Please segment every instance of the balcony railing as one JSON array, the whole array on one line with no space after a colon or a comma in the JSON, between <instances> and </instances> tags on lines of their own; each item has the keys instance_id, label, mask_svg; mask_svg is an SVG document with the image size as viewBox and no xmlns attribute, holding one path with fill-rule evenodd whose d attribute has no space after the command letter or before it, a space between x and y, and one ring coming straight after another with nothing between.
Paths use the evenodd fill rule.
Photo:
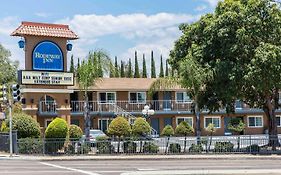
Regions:
<instances>
[{"instance_id":1,"label":"balcony railing","mask_svg":"<svg viewBox=\"0 0 281 175\"><path fill-rule=\"evenodd\" d=\"M57 105L55 101L40 101L39 104L39 113L42 114L56 114L57 110Z\"/></svg>"},{"instance_id":2,"label":"balcony railing","mask_svg":"<svg viewBox=\"0 0 281 175\"><path fill-rule=\"evenodd\" d=\"M146 101L146 103L132 103L128 101L116 101L114 104L128 112L141 112L146 104L150 105L150 108L156 111L191 111L192 102L188 102L180 103L174 100L160 100L154 101L156 100L152 100L150 101ZM91 112L97 112L95 111L102 112L111 111L112 109L112 103L102 103L98 101L90 101L89 104L89 108ZM84 101L72 101L71 104L72 112L83 112L84 110Z\"/></svg>"}]
</instances>

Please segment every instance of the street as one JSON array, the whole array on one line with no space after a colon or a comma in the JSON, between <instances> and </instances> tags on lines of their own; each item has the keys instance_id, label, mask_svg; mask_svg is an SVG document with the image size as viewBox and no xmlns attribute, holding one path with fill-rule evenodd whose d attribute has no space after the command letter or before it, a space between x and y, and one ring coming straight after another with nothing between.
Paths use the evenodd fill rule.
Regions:
<instances>
[{"instance_id":1,"label":"street","mask_svg":"<svg viewBox=\"0 0 281 175\"><path fill-rule=\"evenodd\" d=\"M69 175L81 175L85 174L92 175L113 175L156 174L160 175L165 174L281 174L281 159L270 159L270 157L267 159L203 159L165 160L105 160L65 161L45 161L23 160L14 160L4 159L0 160L1 175L14 175L18 174L35 175L48 175L52 174Z\"/></svg>"}]
</instances>

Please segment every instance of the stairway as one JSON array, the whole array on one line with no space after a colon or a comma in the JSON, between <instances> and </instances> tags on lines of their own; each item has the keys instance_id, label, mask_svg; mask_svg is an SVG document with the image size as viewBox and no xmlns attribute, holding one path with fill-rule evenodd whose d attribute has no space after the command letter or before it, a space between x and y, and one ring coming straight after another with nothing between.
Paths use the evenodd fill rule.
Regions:
<instances>
[{"instance_id":1,"label":"stairway","mask_svg":"<svg viewBox=\"0 0 281 175\"><path fill-rule=\"evenodd\" d=\"M109 109L108 107L109 112L113 112L115 115L122 116L129 119L129 120L131 119L135 119L136 117L130 113L119 106L115 104L110 104ZM150 136L154 138L157 137L159 137L158 133L155 129L151 127L151 131Z\"/></svg>"}]
</instances>

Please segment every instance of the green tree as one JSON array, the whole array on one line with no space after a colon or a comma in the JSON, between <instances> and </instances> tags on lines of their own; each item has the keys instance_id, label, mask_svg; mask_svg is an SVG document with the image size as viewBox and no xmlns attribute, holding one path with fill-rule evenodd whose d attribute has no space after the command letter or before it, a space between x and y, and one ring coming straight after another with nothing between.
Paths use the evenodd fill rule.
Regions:
<instances>
[{"instance_id":1,"label":"green tree","mask_svg":"<svg viewBox=\"0 0 281 175\"><path fill-rule=\"evenodd\" d=\"M168 64L168 60L166 60L166 66L165 73L165 77L168 77L169 75L169 69Z\"/></svg>"},{"instance_id":2,"label":"green tree","mask_svg":"<svg viewBox=\"0 0 281 175\"><path fill-rule=\"evenodd\" d=\"M80 58L78 58L78 60L75 72L78 79L79 75L78 70L80 67Z\"/></svg>"},{"instance_id":3,"label":"green tree","mask_svg":"<svg viewBox=\"0 0 281 175\"><path fill-rule=\"evenodd\" d=\"M194 133L194 131L193 127L188 124L187 122L183 121L176 127L175 131L176 135L180 136L184 136L185 137L184 146L184 152L186 152L186 148L187 136L189 134Z\"/></svg>"},{"instance_id":4,"label":"green tree","mask_svg":"<svg viewBox=\"0 0 281 175\"><path fill-rule=\"evenodd\" d=\"M235 134L235 133L238 134L237 139L237 148L239 151L240 147L240 133L245 129L245 125L242 120L241 118L231 118L231 119L227 127L227 128Z\"/></svg>"},{"instance_id":5,"label":"green tree","mask_svg":"<svg viewBox=\"0 0 281 175\"><path fill-rule=\"evenodd\" d=\"M281 87L280 79L281 69L278 63L280 59L281 42L279 38L281 35L281 11L278 3L272 0L251 0L247 1L243 0L227 0L219 3L214 13L205 15L198 21L190 25L182 25L181 28L183 34L175 45L177 49L171 53L172 57L170 62L174 68L180 65L181 61L186 58L186 55L190 54L190 48L197 48L193 51L198 55L201 66L210 66L214 73L213 80L207 83L205 97L206 105L211 111L218 110L221 104L226 107L228 112L235 112L234 103L235 99L241 99L252 108L262 108L268 120L269 138L269 144L274 151L279 143L277 137L277 125L275 112L279 105L278 103L279 99L278 92ZM223 81L223 86L220 85Z\"/></svg>"},{"instance_id":6,"label":"green tree","mask_svg":"<svg viewBox=\"0 0 281 175\"><path fill-rule=\"evenodd\" d=\"M146 65L145 54L143 54L143 64L142 68L143 68L142 74L142 78L147 78L147 72Z\"/></svg>"},{"instance_id":7,"label":"green tree","mask_svg":"<svg viewBox=\"0 0 281 175\"><path fill-rule=\"evenodd\" d=\"M210 151L210 146L211 148L213 134L216 130L216 129L213 123L209 123L206 129L206 130L210 135L210 137L209 146L207 151Z\"/></svg>"},{"instance_id":8,"label":"green tree","mask_svg":"<svg viewBox=\"0 0 281 175\"><path fill-rule=\"evenodd\" d=\"M88 91L89 87L95 85L96 82L100 80L99 68L93 66L93 61L89 58L96 56L97 56L100 61L101 62L99 63L104 65L105 70L108 70L108 67L112 65L111 61L109 57L105 52L101 51L96 51L96 54L89 55L86 61L83 61L81 65L78 70L79 75L78 80L79 88L84 94L84 112L83 110L84 115L84 119L85 131L86 139L89 139L90 121L89 108Z\"/></svg>"},{"instance_id":9,"label":"green tree","mask_svg":"<svg viewBox=\"0 0 281 175\"><path fill-rule=\"evenodd\" d=\"M166 144L165 155L168 151L168 149L170 137L174 135L174 130L172 126L170 125L166 125L163 129L161 133L162 136L166 136L167 138L167 142Z\"/></svg>"},{"instance_id":10,"label":"green tree","mask_svg":"<svg viewBox=\"0 0 281 175\"><path fill-rule=\"evenodd\" d=\"M103 69L102 64L103 58L104 58L107 56L102 53L98 52L97 57L98 55L98 68L97 73L98 71L98 77L102 78L103 76ZM106 67L104 68L106 69ZM108 70L104 70L106 71Z\"/></svg>"},{"instance_id":11,"label":"green tree","mask_svg":"<svg viewBox=\"0 0 281 175\"><path fill-rule=\"evenodd\" d=\"M70 68L70 72L74 73L75 70L74 65L73 55L71 55Z\"/></svg>"},{"instance_id":12,"label":"green tree","mask_svg":"<svg viewBox=\"0 0 281 175\"><path fill-rule=\"evenodd\" d=\"M80 139L82 137L83 133L82 129L78 126L76 125L70 125L68 132L70 140L71 139Z\"/></svg>"},{"instance_id":13,"label":"green tree","mask_svg":"<svg viewBox=\"0 0 281 175\"><path fill-rule=\"evenodd\" d=\"M133 125L132 126L132 134L140 138L141 138L140 143L140 152L142 152L142 137L143 137L150 134L151 130L151 126L150 125L146 120L145 118L139 117L137 117Z\"/></svg>"},{"instance_id":14,"label":"green tree","mask_svg":"<svg viewBox=\"0 0 281 175\"><path fill-rule=\"evenodd\" d=\"M163 59L161 54L160 65L160 70L159 77L162 77L160 78L164 77L164 72L163 63Z\"/></svg>"},{"instance_id":15,"label":"green tree","mask_svg":"<svg viewBox=\"0 0 281 175\"><path fill-rule=\"evenodd\" d=\"M151 51L151 78L156 78L156 71L154 58L153 53L153 51Z\"/></svg>"},{"instance_id":16,"label":"green tree","mask_svg":"<svg viewBox=\"0 0 281 175\"><path fill-rule=\"evenodd\" d=\"M125 77L125 70L124 63L121 59L121 68L120 73L122 78Z\"/></svg>"},{"instance_id":17,"label":"green tree","mask_svg":"<svg viewBox=\"0 0 281 175\"><path fill-rule=\"evenodd\" d=\"M120 77L119 68L118 63L117 56L115 56L115 77Z\"/></svg>"},{"instance_id":18,"label":"green tree","mask_svg":"<svg viewBox=\"0 0 281 175\"><path fill-rule=\"evenodd\" d=\"M132 65L131 60L130 58L128 63L127 70L127 78L132 78L133 73L132 72Z\"/></svg>"},{"instance_id":19,"label":"green tree","mask_svg":"<svg viewBox=\"0 0 281 175\"><path fill-rule=\"evenodd\" d=\"M139 68L138 64L137 51L135 51L135 65L134 78L140 78Z\"/></svg>"},{"instance_id":20,"label":"green tree","mask_svg":"<svg viewBox=\"0 0 281 175\"><path fill-rule=\"evenodd\" d=\"M121 116L119 116L112 120L109 126L107 133L113 136L119 137L118 138L118 152L119 154L120 146L121 137L125 137L130 135L131 131L131 128L129 123L127 119Z\"/></svg>"},{"instance_id":21,"label":"green tree","mask_svg":"<svg viewBox=\"0 0 281 175\"><path fill-rule=\"evenodd\" d=\"M0 44L0 79L0 84L3 84L11 82L16 82L17 80L17 73L18 65L19 65L18 61L12 61L10 58L11 54L9 50L6 49Z\"/></svg>"},{"instance_id":22,"label":"green tree","mask_svg":"<svg viewBox=\"0 0 281 175\"><path fill-rule=\"evenodd\" d=\"M115 69L112 63L110 65L110 72L109 77L111 78L115 77Z\"/></svg>"}]
</instances>

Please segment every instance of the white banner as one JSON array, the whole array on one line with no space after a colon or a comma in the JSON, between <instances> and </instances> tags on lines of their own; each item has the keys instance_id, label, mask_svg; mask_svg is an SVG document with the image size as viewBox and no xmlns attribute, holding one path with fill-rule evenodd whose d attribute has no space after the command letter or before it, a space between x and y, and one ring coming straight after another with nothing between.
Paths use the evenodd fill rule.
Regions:
<instances>
[{"instance_id":1,"label":"white banner","mask_svg":"<svg viewBox=\"0 0 281 175\"><path fill-rule=\"evenodd\" d=\"M74 83L73 77L73 73L63 72L54 72L36 71L20 71L19 76L21 84L26 85L36 85L34 84L43 85L61 85L72 86Z\"/></svg>"}]
</instances>

